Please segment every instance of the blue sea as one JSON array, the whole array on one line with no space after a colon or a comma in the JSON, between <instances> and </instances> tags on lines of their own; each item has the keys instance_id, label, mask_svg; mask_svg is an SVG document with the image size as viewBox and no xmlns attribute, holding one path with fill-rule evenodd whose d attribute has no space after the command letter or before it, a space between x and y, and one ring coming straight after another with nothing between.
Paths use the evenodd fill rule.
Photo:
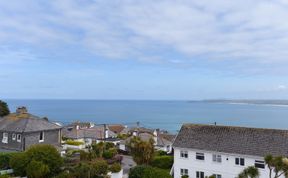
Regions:
<instances>
[{"instance_id":1,"label":"blue sea","mask_svg":"<svg viewBox=\"0 0 288 178\"><path fill-rule=\"evenodd\" d=\"M115 124L119 123L134 127L139 120L141 126L152 128L160 128L175 133L180 129L182 123L189 123L212 124L215 122L220 125L246 126L250 127L273 128L288 129L288 106L282 106L259 105L243 104L227 104L200 102L176 101L127 101L121 100L117 101L109 100L5 100L13 113L18 106L25 106L28 108L29 112L35 115L49 118L49 120L67 124L76 121L82 121L93 122L98 124L108 123Z\"/></svg>"}]
</instances>

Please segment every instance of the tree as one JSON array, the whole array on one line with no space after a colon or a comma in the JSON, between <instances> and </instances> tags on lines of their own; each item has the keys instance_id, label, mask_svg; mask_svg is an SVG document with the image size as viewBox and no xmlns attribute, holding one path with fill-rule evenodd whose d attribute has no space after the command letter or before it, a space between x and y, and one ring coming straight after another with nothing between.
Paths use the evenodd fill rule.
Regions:
<instances>
[{"instance_id":1,"label":"tree","mask_svg":"<svg viewBox=\"0 0 288 178\"><path fill-rule=\"evenodd\" d=\"M276 178L280 177L281 175L285 175L285 177L288 177L288 159L284 157L280 156L273 157L272 155L267 155L265 158L265 162L269 170L269 178ZM274 177L273 177L272 172L274 172Z\"/></svg>"},{"instance_id":2,"label":"tree","mask_svg":"<svg viewBox=\"0 0 288 178\"><path fill-rule=\"evenodd\" d=\"M3 117L11 113L10 112L8 105L7 104L7 103L1 100L0 101L0 117Z\"/></svg>"},{"instance_id":3,"label":"tree","mask_svg":"<svg viewBox=\"0 0 288 178\"><path fill-rule=\"evenodd\" d=\"M259 177L259 171L256 167L252 166L250 166L246 168L238 175L238 178L255 178Z\"/></svg>"},{"instance_id":4,"label":"tree","mask_svg":"<svg viewBox=\"0 0 288 178\"><path fill-rule=\"evenodd\" d=\"M153 159L155 150L154 149L154 142L152 138L148 141L144 141L139 138L141 137L133 137L130 141L129 145L128 146L130 150L134 161L139 165L144 164L148 165Z\"/></svg>"},{"instance_id":5,"label":"tree","mask_svg":"<svg viewBox=\"0 0 288 178\"><path fill-rule=\"evenodd\" d=\"M28 178L45 178L48 174L50 171L49 172L49 167L45 164L43 164L43 162L32 160L28 165L26 169L27 174Z\"/></svg>"},{"instance_id":6,"label":"tree","mask_svg":"<svg viewBox=\"0 0 288 178\"><path fill-rule=\"evenodd\" d=\"M106 175L108 171L108 165L106 161L102 160L98 160L94 162L91 165L92 170L91 171L91 175L94 177Z\"/></svg>"}]
</instances>

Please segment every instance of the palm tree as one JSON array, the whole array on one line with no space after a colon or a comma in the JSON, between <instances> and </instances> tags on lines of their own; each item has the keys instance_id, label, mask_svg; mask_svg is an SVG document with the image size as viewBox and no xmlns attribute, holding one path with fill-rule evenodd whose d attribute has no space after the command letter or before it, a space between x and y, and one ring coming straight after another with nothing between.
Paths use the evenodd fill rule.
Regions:
<instances>
[{"instance_id":1,"label":"palm tree","mask_svg":"<svg viewBox=\"0 0 288 178\"><path fill-rule=\"evenodd\" d=\"M259 177L259 171L256 167L252 166L250 166L246 168L238 175L238 178L255 178Z\"/></svg>"}]
</instances>

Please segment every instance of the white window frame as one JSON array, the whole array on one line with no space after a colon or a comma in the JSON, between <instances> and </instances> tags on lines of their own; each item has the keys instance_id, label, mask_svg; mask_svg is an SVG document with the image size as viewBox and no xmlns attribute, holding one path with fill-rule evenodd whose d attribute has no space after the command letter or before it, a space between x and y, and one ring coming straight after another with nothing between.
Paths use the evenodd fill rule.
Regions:
<instances>
[{"instance_id":1,"label":"white window frame","mask_svg":"<svg viewBox=\"0 0 288 178\"><path fill-rule=\"evenodd\" d=\"M189 173L188 169L181 168L180 170L180 174L181 176L188 175L189 175Z\"/></svg>"},{"instance_id":2,"label":"white window frame","mask_svg":"<svg viewBox=\"0 0 288 178\"><path fill-rule=\"evenodd\" d=\"M205 178L205 173L202 171L196 171L196 178ZM204 177L201 176L202 174L203 176Z\"/></svg>"},{"instance_id":3,"label":"white window frame","mask_svg":"<svg viewBox=\"0 0 288 178\"><path fill-rule=\"evenodd\" d=\"M222 161L222 155L217 154L213 154L212 157L212 161L216 163L221 163Z\"/></svg>"},{"instance_id":4,"label":"white window frame","mask_svg":"<svg viewBox=\"0 0 288 178\"><path fill-rule=\"evenodd\" d=\"M205 154L204 153L196 152L195 160L196 159L197 160L204 161L205 159ZM201 159L198 158L201 157ZM202 158L203 156L203 160Z\"/></svg>"},{"instance_id":5,"label":"white window frame","mask_svg":"<svg viewBox=\"0 0 288 178\"><path fill-rule=\"evenodd\" d=\"M3 132L3 134L2 143L3 143L7 144L8 142L8 140L9 136L7 132Z\"/></svg>"},{"instance_id":6,"label":"white window frame","mask_svg":"<svg viewBox=\"0 0 288 178\"><path fill-rule=\"evenodd\" d=\"M21 134L17 134L17 142L21 142L22 137Z\"/></svg>"},{"instance_id":7,"label":"white window frame","mask_svg":"<svg viewBox=\"0 0 288 178\"><path fill-rule=\"evenodd\" d=\"M180 158L188 159L189 158L188 151L181 150L180 153Z\"/></svg>"},{"instance_id":8,"label":"white window frame","mask_svg":"<svg viewBox=\"0 0 288 178\"><path fill-rule=\"evenodd\" d=\"M265 169L265 161L261 160L255 160L255 162L254 166L257 168L261 169ZM255 166L257 165L263 165L263 167Z\"/></svg>"},{"instance_id":9,"label":"white window frame","mask_svg":"<svg viewBox=\"0 0 288 178\"><path fill-rule=\"evenodd\" d=\"M16 141L17 136L14 132L12 135L12 140Z\"/></svg>"},{"instance_id":10,"label":"white window frame","mask_svg":"<svg viewBox=\"0 0 288 178\"><path fill-rule=\"evenodd\" d=\"M44 134L44 131L43 131L41 132L40 133L39 138L39 142L44 142L44 136L45 138ZM42 135L42 140L41 137L41 133Z\"/></svg>"},{"instance_id":11,"label":"white window frame","mask_svg":"<svg viewBox=\"0 0 288 178\"><path fill-rule=\"evenodd\" d=\"M245 166L245 162L245 158L241 157L235 157L235 165L240 166L244 166ZM244 163L243 165L241 163L241 159L243 159L243 163ZM239 160L237 165L236 160L237 158Z\"/></svg>"},{"instance_id":12,"label":"white window frame","mask_svg":"<svg viewBox=\"0 0 288 178\"><path fill-rule=\"evenodd\" d=\"M214 178L222 178L222 175L220 174L214 174L212 175L216 177Z\"/></svg>"}]
</instances>

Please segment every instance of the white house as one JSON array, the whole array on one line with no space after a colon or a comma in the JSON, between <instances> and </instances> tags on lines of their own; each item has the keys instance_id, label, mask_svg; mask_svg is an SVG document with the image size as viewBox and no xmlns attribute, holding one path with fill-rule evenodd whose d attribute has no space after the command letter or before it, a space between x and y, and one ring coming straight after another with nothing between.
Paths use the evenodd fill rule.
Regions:
<instances>
[{"instance_id":1,"label":"white house","mask_svg":"<svg viewBox=\"0 0 288 178\"><path fill-rule=\"evenodd\" d=\"M173 144L174 152L174 165L172 171L174 178L181 178L182 175L187 175L191 178L204 178L207 176L216 175L216 178L236 178L243 169L249 166L253 166L257 167L260 173L260 178L269 178L269 169L265 165L264 158L267 154L271 154L275 156L288 156L288 130L265 129L253 128L207 125L185 124L182 127Z\"/></svg>"}]
</instances>

